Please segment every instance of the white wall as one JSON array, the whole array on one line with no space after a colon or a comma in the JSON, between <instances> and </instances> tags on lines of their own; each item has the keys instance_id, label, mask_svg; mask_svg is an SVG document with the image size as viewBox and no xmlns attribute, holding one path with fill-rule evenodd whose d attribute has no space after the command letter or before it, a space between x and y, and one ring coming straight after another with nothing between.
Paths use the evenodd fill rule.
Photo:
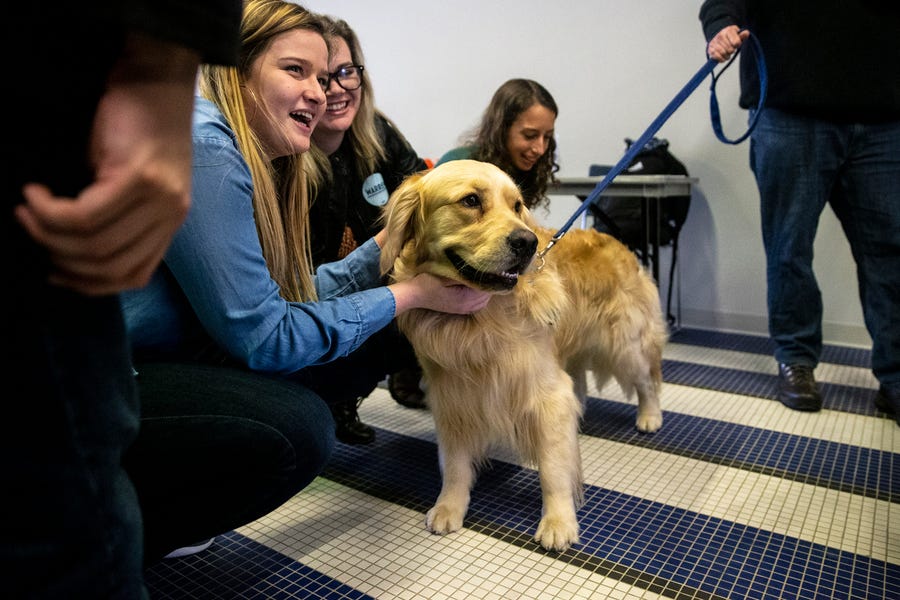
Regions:
<instances>
[{"instance_id":1,"label":"white wall","mask_svg":"<svg viewBox=\"0 0 900 600\"><path fill-rule=\"evenodd\" d=\"M625 152L623 137L638 138L705 62L704 41L698 17L700 0L642 0L626 2L575 0L557 4L534 0L453 0L448 2L341 0L299 2L310 9L346 19L360 36L379 107L395 120L421 156L436 158L457 144L460 134L474 126L496 88L509 77L527 77L540 81L554 96L561 111L556 125L561 176L585 176L591 163L615 164ZM748 166L749 141L733 147L719 142L710 129L709 82L704 81L656 134L670 141L670 150L685 164L691 176L699 178L680 245L682 325L766 334L765 271L758 217L758 194ZM826 208L817 238L815 266L825 302L825 335L828 340L869 346L858 298L854 263L835 216ZM717 88L725 133L734 139L746 129L746 112L737 108L737 65L722 77ZM550 226L561 226L581 204L576 198L553 197L549 214L537 213Z\"/></svg>"}]
</instances>

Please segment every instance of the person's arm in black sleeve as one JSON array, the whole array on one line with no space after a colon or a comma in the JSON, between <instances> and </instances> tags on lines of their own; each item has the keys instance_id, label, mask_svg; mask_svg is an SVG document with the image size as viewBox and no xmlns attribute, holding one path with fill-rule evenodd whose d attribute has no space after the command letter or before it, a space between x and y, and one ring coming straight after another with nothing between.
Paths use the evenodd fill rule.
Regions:
<instances>
[{"instance_id":1,"label":"person's arm in black sleeve","mask_svg":"<svg viewBox=\"0 0 900 600\"><path fill-rule=\"evenodd\" d=\"M120 9L125 27L139 31L151 36L178 44L198 51L203 62L213 64L236 65L240 41L239 34L243 5L242 0L123 0Z\"/></svg>"},{"instance_id":2,"label":"person's arm in black sleeve","mask_svg":"<svg viewBox=\"0 0 900 600\"><path fill-rule=\"evenodd\" d=\"M706 41L712 40L721 30L730 25L743 26L746 22L745 0L705 0L701 6L699 16Z\"/></svg>"}]
</instances>

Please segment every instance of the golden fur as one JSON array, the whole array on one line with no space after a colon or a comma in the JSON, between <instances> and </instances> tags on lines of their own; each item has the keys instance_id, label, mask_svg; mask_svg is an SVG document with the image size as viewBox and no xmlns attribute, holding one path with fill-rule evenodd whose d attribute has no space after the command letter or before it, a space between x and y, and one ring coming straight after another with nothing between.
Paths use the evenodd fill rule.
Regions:
<instances>
[{"instance_id":1,"label":"golden fur","mask_svg":"<svg viewBox=\"0 0 900 600\"><path fill-rule=\"evenodd\" d=\"M663 424L659 403L662 350L667 338L656 286L631 251L612 237L593 230L571 230L542 258L535 258L535 251L545 248L553 232L537 226L513 181L500 169L483 161L452 161L408 178L392 195L384 214L388 238L382 251L382 270L400 281L425 271L495 293L484 310L465 316L414 309L398 317L398 325L412 343L423 369L427 402L434 418L443 485L435 505L427 514L426 525L432 533L447 533L461 529L478 469L493 444L507 444L539 470L544 510L534 538L546 549L561 551L578 541L577 508L584 494L577 435L586 391L586 371L593 371L599 388L613 376L629 396L638 392L637 429L653 433Z\"/></svg>"}]
</instances>

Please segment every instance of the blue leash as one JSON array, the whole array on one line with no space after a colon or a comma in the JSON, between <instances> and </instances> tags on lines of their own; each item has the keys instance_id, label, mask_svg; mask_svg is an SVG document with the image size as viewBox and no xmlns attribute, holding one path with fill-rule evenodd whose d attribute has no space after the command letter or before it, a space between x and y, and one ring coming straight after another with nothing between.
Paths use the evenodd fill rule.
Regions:
<instances>
[{"instance_id":1,"label":"blue leash","mask_svg":"<svg viewBox=\"0 0 900 600\"><path fill-rule=\"evenodd\" d=\"M759 80L759 96L757 108L745 133L732 141L724 135L722 127L718 102L715 89L718 80L722 74L735 60L743 45L734 54L720 71L712 77L710 89L710 113L713 130L718 139L724 143L731 144L739 144L747 138L754 128L759 117L765 101L767 90L767 70L761 45L757 38L751 33L748 39L752 42ZM706 68L709 63L703 67Z\"/></svg>"},{"instance_id":2,"label":"blue leash","mask_svg":"<svg viewBox=\"0 0 900 600\"><path fill-rule=\"evenodd\" d=\"M542 261L544 256L563 236L576 220L601 194L614 178L622 172L684 101L714 69L718 62L714 59L709 59L690 80L637 140L631 144L622 158L595 187L568 221L558 230L545 249L537 255ZM767 90L767 71L761 46L757 38L751 33L748 39L753 45L760 85L758 108L745 133L738 138L733 140L727 138L723 133L718 103L715 91L715 87L719 77L734 61L744 45L742 44L717 75L713 75L710 90L710 111L713 129L718 139L724 143L737 144L743 141L753 130L764 103Z\"/></svg>"}]
</instances>

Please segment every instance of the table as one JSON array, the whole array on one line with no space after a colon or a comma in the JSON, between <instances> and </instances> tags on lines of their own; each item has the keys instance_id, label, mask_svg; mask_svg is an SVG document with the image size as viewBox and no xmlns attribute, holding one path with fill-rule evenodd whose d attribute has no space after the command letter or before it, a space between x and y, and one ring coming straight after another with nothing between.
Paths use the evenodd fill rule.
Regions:
<instances>
[{"instance_id":1,"label":"table","mask_svg":"<svg viewBox=\"0 0 900 600\"><path fill-rule=\"evenodd\" d=\"M697 183L698 179L684 175L673 175L656 174L652 175L617 175L602 192L600 196L636 197L641 199L641 214L644 223L641 248L641 258L644 265L650 267L655 281L659 284L659 204L667 198L690 195L692 185ZM564 196L577 196L582 202L592 193L596 186L606 176L559 177L559 182L547 189L548 195ZM582 215L582 226L584 226L587 210Z\"/></svg>"},{"instance_id":2,"label":"table","mask_svg":"<svg viewBox=\"0 0 900 600\"><path fill-rule=\"evenodd\" d=\"M697 182L698 178L681 175L618 175L603 191L601 196L638 197L642 199L642 215L644 222L644 231L642 249L643 264L652 268L654 277L658 281L659 232L658 225L659 202L667 198L677 196L690 196L691 186ZM557 195L576 196L583 201L595 188L598 183L603 180L605 176L559 177L559 182L548 189L548 195ZM648 252L648 244L652 249L652 254ZM587 211L581 215L586 216Z\"/></svg>"}]
</instances>

